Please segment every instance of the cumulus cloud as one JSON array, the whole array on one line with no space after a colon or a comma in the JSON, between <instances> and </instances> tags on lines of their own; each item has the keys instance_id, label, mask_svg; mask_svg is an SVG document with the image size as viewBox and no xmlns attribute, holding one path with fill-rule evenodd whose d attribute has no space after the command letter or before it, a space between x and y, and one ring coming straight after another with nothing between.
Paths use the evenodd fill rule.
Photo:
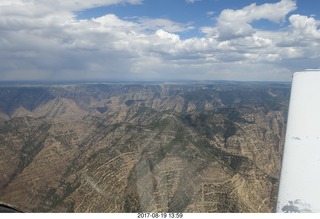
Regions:
<instances>
[{"instance_id":1,"label":"cumulus cloud","mask_svg":"<svg viewBox=\"0 0 320 219\"><path fill-rule=\"evenodd\" d=\"M141 4L143 0L103 0L83 1L43 0L39 1L31 0L1 0L0 5L0 80L29 79L99 79L114 80L205 79L216 79L279 80L290 79L290 72L297 70L306 62L305 57L309 57L315 61L320 59L319 21L312 17L295 14L287 18L288 14L297 8L295 1L289 0L283 0L276 3L259 5L253 4L238 10L224 10L217 16L215 25L200 28L206 36L200 37L181 38L181 34L196 28L189 23L185 24L162 18L149 18L145 17L127 18L121 18L114 14L106 14L100 17L80 20L76 18L76 11L103 5L120 4ZM290 26L277 31L255 29L250 23L260 19L267 19L273 22L281 23L288 19Z\"/></svg>"},{"instance_id":2,"label":"cumulus cloud","mask_svg":"<svg viewBox=\"0 0 320 219\"><path fill-rule=\"evenodd\" d=\"M267 3L259 6L254 3L250 5L238 10L234 10L228 9L223 10L217 19L217 27L213 28L209 28L207 27L202 29L203 32L210 35L214 35L221 40L225 40L235 38L248 36L252 35L255 31L250 23L256 20L266 19L275 22L283 22L287 14L297 8L295 1L291 0L281 0L280 2L271 4L272 3Z\"/></svg>"},{"instance_id":3,"label":"cumulus cloud","mask_svg":"<svg viewBox=\"0 0 320 219\"><path fill-rule=\"evenodd\" d=\"M157 36L161 39L168 40L174 42L179 42L180 40L179 36L175 34L169 33L161 29L160 29L156 31L155 35Z\"/></svg>"},{"instance_id":4,"label":"cumulus cloud","mask_svg":"<svg viewBox=\"0 0 320 219\"><path fill-rule=\"evenodd\" d=\"M139 3L142 1L106 0L84 1L37 1L3 0L0 4L0 30L2 37L0 41L1 80L21 79L25 80L32 79L72 79L80 78L113 77L121 72L128 72L130 63L130 53L119 52L116 45L121 38L125 38L130 34L129 31L134 30L137 25L131 22L124 21L113 15L107 15L96 19L88 20L76 20L73 11L79 10L84 8L119 3ZM120 59L123 65L117 65Z\"/></svg>"},{"instance_id":5,"label":"cumulus cloud","mask_svg":"<svg viewBox=\"0 0 320 219\"><path fill-rule=\"evenodd\" d=\"M290 16L289 20L292 25L294 29L294 31L293 29L295 35L299 35L301 37L306 37L310 39L320 39L320 32L318 29L319 24L320 26L320 22L311 17L309 19L309 17L296 14Z\"/></svg>"}]
</instances>

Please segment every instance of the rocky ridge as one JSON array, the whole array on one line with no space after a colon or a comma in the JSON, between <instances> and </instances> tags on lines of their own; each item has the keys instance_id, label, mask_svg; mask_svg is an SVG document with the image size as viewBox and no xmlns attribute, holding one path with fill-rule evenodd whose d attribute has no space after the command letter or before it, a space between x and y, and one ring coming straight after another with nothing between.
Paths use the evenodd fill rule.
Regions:
<instances>
[{"instance_id":1,"label":"rocky ridge","mask_svg":"<svg viewBox=\"0 0 320 219\"><path fill-rule=\"evenodd\" d=\"M272 83L208 82L209 83L147 84L68 84L61 85L0 87L0 201L30 212L210 212L274 212L282 150L283 146L290 87L289 84Z\"/></svg>"}]
</instances>

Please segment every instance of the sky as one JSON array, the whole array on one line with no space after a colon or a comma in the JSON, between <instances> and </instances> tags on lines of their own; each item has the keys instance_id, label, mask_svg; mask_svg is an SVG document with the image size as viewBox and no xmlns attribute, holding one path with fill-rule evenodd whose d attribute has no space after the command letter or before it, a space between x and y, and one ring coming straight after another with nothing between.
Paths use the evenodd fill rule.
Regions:
<instances>
[{"instance_id":1,"label":"sky","mask_svg":"<svg viewBox=\"0 0 320 219\"><path fill-rule=\"evenodd\" d=\"M21 80L53 80L142 81L211 80L270 81L290 81L293 72L320 67L320 16L319 12L320 1L314 0L163 0L0 0L0 81Z\"/></svg>"}]
</instances>

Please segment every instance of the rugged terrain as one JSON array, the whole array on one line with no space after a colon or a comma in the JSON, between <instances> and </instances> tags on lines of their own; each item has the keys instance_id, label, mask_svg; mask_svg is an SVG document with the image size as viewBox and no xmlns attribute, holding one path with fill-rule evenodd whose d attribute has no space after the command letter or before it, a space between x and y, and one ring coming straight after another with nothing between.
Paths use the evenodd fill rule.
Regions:
<instances>
[{"instance_id":1,"label":"rugged terrain","mask_svg":"<svg viewBox=\"0 0 320 219\"><path fill-rule=\"evenodd\" d=\"M226 212L271 212L275 210L275 200L277 193L281 156L284 140L290 85L277 83L220 82L200 83L82 84L30 85L0 85L0 202L6 203L28 212Z\"/></svg>"}]
</instances>

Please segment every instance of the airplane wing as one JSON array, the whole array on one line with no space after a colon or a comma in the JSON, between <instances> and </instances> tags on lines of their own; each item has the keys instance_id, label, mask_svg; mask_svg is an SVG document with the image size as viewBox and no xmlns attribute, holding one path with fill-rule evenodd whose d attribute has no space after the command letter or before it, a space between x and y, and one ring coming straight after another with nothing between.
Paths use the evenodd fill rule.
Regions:
<instances>
[{"instance_id":1,"label":"airplane wing","mask_svg":"<svg viewBox=\"0 0 320 219\"><path fill-rule=\"evenodd\" d=\"M320 212L320 115L320 69L310 69L305 71L294 73L293 77L290 100L288 118L285 142L279 188L277 208L277 212Z\"/></svg>"}]
</instances>

